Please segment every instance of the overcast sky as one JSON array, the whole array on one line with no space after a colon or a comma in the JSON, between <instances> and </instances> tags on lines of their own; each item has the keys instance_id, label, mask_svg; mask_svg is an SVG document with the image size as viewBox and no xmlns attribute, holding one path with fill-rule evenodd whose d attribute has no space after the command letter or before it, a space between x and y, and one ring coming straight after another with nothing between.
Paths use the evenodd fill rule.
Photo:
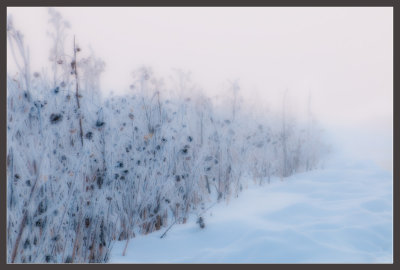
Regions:
<instances>
[{"instance_id":1,"label":"overcast sky","mask_svg":"<svg viewBox=\"0 0 400 270\"><path fill-rule=\"evenodd\" d=\"M221 93L229 80L239 79L244 99L257 105L261 108L273 108L280 104L284 90L288 89L292 106L298 110L305 109L309 92L312 97L312 108L318 119L329 127L344 127L350 130L362 130L372 136L365 144L372 145L378 140L388 142L383 146L375 147L366 154L371 155L375 152L391 160L392 143L393 97L393 7L310 8L266 7L224 8L154 8L56 8L71 23L70 37L74 34L83 50L90 48L106 62L106 69L102 79L102 91L122 92L129 88L131 71L142 65L149 65L162 76L167 77L173 67L192 71L194 80L210 95ZM46 8L19 8L8 8L8 14L12 14L16 27L22 30L31 50L33 71L47 64L50 45L46 36L48 15ZM9 61L8 70L13 71L13 64ZM364 145L359 148L358 152L366 151Z\"/></svg>"}]
</instances>

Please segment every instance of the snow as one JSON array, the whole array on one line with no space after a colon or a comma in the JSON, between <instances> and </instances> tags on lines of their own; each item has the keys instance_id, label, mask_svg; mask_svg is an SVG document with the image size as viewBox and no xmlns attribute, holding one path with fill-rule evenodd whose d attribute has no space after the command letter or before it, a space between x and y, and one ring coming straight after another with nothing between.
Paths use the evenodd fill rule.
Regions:
<instances>
[{"instance_id":1,"label":"snow","mask_svg":"<svg viewBox=\"0 0 400 270\"><path fill-rule=\"evenodd\" d=\"M204 216L206 227L202 230L196 222L196 217L192 216L186 224L174 225L163 239L159 239L165 229L146 235L139 235L129 241L125 256L121 256L127 241L116 242L111 253L110 263L393 263L392 244L393 234L392 219L392 172L385 170L371 162L365 161L346 161L332 158L323 169L294 175L285 179L273 178L270 184L259 185L250 180L246 189L235 199L217 204L206 212Z\"/></svg>"},{"instance_id":2,"label":"snow","mask_svg":"<svg viewBox=\"0 0 400 270\"><path fill-rule=\"evenodd\" d=\"M244 93L249 85L230 80L216 89L204 90L202 85L194 81L190 71L175 69L172 76L162 76L151 67L142 66L135 69L130 80L129 93L103 96L99 90L105 63L92 52L74 43L66 42L68 24L57 11L49 9L51 46L49 58L52 69L32 70L28 47L21 32L15 28L10 17L7 22L7 34L14 64L18 65L18 74L7 74L7 261L13 263L94 263L117 262L390 262L392 258L392 197L391 174L373 163L390 168L391 146L390 117L374 116L383 122L377 126L369 119L365 123L333 125L325 120L320 123L312 109L310 92L307 105L287 95L288 90L274 102L268 89L259 107L244 100ZM341 154L356 154L345 159L337 153L336 140L346 140ZM325 170L316 170L333 149L337 156L325 164ZM375 156L370 162L360 160L366 155ZM357 117L359 108L347 116ZM159 237L170 228L164 239ZM136 234L136 239L124 241ZM167 227L174 220L177 225ZM115 248L110 256L112 244Z\"/></svg>"}]
</instances>

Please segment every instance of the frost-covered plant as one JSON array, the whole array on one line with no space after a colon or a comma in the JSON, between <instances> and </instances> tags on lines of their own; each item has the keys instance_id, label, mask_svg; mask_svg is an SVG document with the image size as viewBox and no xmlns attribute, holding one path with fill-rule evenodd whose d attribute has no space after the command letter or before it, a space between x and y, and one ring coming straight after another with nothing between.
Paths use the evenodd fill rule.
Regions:
<instances>
[{"instance_id":1,"label":"frost-covered plant","mask_svg":"<svg viewBox=\"0 0 400 270\"><path fill-rule=\"evenodd\" d=\"M55 10L50 12L54 28L51 58L54 63L51 79L40 73L30 74L26 47L22 41L22 35L9 24L9 40L16 43L23 60L19 62L20 76L7 77L7 257L9 262L107 262L113 241L130 239L139 233L146 234L173 224L187 222L190 213L200 215L208 205L238 195L246 179L250 176L262 183L274 176L285 177L294 173L315 168L321 155L318 127L311 121L305 128L286 113L281 116L272 114L256 115L241 108L238 81L231 84L232 97L217 106L213 99L205 96L192 81L188 72L176 71L175 84L168 86L147 66L134 71L130 94L93 99L93 93L98 96L100 76L105 64L94 56L80 57L81 48L74 44L71 58L64 51L65 30L67 25Z\"/></svg>"}]
</instances>

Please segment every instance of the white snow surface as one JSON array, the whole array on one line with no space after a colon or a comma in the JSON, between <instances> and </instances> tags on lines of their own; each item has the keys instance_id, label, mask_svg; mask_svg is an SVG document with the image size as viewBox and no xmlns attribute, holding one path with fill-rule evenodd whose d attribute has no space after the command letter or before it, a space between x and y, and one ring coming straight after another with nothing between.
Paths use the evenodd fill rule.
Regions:
<instances>
[{"instance_id":1,"label":"white snow surface","mask_svg":"<svg viewBox=\"0 0 400 270\"><path fill-rule=\"evenodd\" d=\"M127 241L116 242L111 253L110 263L393 263L393 250L392 172L384 170L370 162L344 162L331 160L324 169L294 175L282 180L276 178L260 186L249 179L248 186L240 193L238 198L232 199L228 203L222 202L212 207L203 215L206 227L202 230L196 222L197 216L192 216L186 224L177 224L172 227L164 238L160 239L166 228L150 234L137 236L129 241L125 256L122 255Z\"/></svg>"}]
</instances>

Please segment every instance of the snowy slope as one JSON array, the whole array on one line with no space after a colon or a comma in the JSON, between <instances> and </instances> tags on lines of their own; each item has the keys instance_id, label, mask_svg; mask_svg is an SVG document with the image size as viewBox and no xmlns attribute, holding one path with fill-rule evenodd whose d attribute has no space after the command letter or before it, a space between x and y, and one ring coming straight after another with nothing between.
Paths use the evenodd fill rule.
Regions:
<instances>
[{"instance_id":1,"label":"snowy slope","mask_svg":"<svg viewBox=\"0 0 400 270\"><path fill-rule=\"evenodd\" d=\"M295 263L392 263L392 173L382 169L369 162L347 163L341 161L327 164L332 168L295 175L284 180L272 179L271 184L260 187L250 183L248 188L228 204L224 202L213 207L205 215L206 228L201 230L193 217L186 225L174 225L165 238L159 239L165 229L146 236L138 236L130 240L125 256L121 256L127 241L116 242L113 249L110 262L115 263Z\"/></svg>"}]
</instances>

